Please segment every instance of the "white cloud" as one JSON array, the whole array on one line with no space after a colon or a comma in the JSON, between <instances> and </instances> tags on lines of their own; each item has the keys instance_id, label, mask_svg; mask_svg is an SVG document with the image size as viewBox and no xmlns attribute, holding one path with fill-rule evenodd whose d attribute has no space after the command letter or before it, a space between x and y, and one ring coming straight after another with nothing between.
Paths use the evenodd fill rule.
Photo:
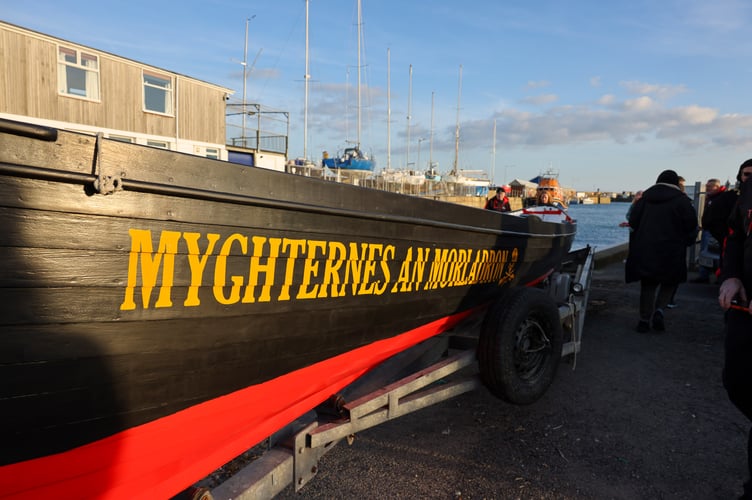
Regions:
<instances>
[{"instance_id":1,"label":"white cloud","mask_svg":"<svg viewBox=\"0 0 752 500\"><path fill-rule=\"evenodd\" d=\"M694 105L683 108L682 113L685 117L685 121L693 125L709 124L716 120L718 116L718 111L710 108L709 108Z\"/></svg>"},{"instance_id":2,"label":"white cloud","mask_svg":"<svg viewBox=\"0 0 752 500\"><path fill-rule=\"evenodd\" d=\"M642 96L637 98L624 101L623 108L626 111L642 111L650 109L654 107L654 101L650 97L646 96Z\"/></svg>"},{"instance_id":3,"label":"white cloud","mask_svg":"<svg viewBox=\"0 0 752 500\"><path fill-rule=\"evenodd\" d=\"M476 142L470 135L478 132L482 137L492 125L494 118L497 123L497 141L504 147L545 147L555 145L570 145L610 141L620 144L644 142L652 138L673 141L678 147L714 147L752 145L752 116L738 114L720 115L717 109L695 105L679 107L666 107L646 96L619 102L611 95L605 95L593 106L558 106L539 113L522 112L515 109L506 109L493 115L490 120L480 120L463 125L463 145L482 147L486 137ZM608 104L606 108L595 106Z\"/></svg>"},{"instance_id":4,"label":"white cloud","mask_svg":"<svg viewBox=\"0 0 752 500\"><path fill-rule=\"evenodd\" d=\"M540 105L548 104L554 102L558 101L558 96L554 94L543 94L545 95L533 96L528 96L521 101L527 104Z\"/></svg>"},{"instance_id":5,"label":"white cloud","mask_svg":"<svg viewBox=\"0 0 752 500\"><path fill-rule=\"evenodd\" d=\"M543 80L541 81L528 81L527 84L527 88L535 89L539 88L542 88L550 86L550 82L548 81Z\"/></svg>"},{"instance_id":6,"label":"white cloud","mask_svg":"<svg viewBox=\"0 0 752 500\"><path fill-rule=\"evenodd\" d=\"M636 81L623 81L619 84L626 89L630 93L636 95L654 95L657 99L665 100L687 91L686 85L666 85L652 84Z\"/></svg>"}]
</instances>

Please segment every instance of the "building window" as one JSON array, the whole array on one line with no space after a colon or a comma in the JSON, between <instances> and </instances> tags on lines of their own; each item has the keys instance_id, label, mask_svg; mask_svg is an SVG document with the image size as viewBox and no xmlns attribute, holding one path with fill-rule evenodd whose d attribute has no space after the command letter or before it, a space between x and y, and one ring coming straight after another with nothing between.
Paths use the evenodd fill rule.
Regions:
<instances>
[{"instance_id":1,"label":"building window","mask_svg":"<svg viewBox=\"0 0 752 500\"><path fill-rule=\"evenodd\" d=\"M219 154L219 150L216 148L206 148L205 151L205 155L207 158L218 159L220 158Z\"/></svg>"},{"instance_id":2,"label":"building window","mask_svg":"<svg viewBox=\"0 0 752 500\"><path fill-rule=\"evenodd\" d=\"M58 57L58 91L62 94L94 100L100 100L99 69L98 56L70 48L59 46Z\"/></svg>"},{"instance_id":3,"label":"building window","mask_svg":"<svg viewBox=\"0 0 752 500\"><path fill-rule=\"evenodd\" d=\"M147 140L147 146L158 148L167 149L169 149L169 145L168 142L163 141Z\"/></svg>"},{"instance_id":4,"label":"building window","mask_svg":"<svg viewBox=\"0 0 752 500\"><path fill-rule=\"evenodd\" d=\"M144 90L144 110L171 115L173 114L173 86L171 77L150 72L144 70L143 74Z\"/></svg>"},{"instance_id":5,"label":"building window","mask_svg":"<svg viewBox=\"0 0 752 500\"><path fill-rule=\"evenodd\" d=\"M129 143L135 143L134 138L131 137L114 135L110 134L108 138L115 141Z\"/></svg>"}]
</instances>

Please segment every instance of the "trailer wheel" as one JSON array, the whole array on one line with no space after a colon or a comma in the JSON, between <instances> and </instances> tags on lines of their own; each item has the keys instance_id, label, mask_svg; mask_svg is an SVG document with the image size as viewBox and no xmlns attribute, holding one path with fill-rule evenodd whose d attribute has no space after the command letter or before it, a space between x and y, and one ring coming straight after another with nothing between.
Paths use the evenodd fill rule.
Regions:
<instances>
[{"instance_id":1,"label":"trailer wheel","mask_svg":"<svg viewBox=\"0 0 752 500\"><path fill-rule=\"evenodd\" d=\"M563 334L558 309L552 298L541 290L529 288L514 288L507 293L490 308L484 319L478 349L478 360L482 380L491 392L498 397L511 403L523 405L533 403L543 395L553 381L562 353Z\"/></svg>"}]
</instances>

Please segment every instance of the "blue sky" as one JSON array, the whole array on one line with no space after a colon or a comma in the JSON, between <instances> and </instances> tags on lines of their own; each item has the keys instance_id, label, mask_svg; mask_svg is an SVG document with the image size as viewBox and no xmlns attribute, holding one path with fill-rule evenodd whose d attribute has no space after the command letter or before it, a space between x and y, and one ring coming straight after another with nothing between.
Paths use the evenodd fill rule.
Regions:
<instances>
[{"instance_id":1,"label":"blue sky","mask_svg":"<svg viewBox=\"0 0 752 500\"><path fill-rule=\"evenodd\" d=\"M460 134L459 169L485 169L497 184L513 178L530 179L546 169L556 170L563 185L581 190L632 191L652 185L661 170L673 168L691 184L712 177L734 180L739 163L752 156L752 103L750 96L752 48L752 2L745 0L641 0L605 2L601 0L466 0L363 0L362 146L376 155L379 169L387 166L388 141L392 168L419 163L423 169L431 156L443 173L452 168L455 156L455 127L459 108ZM0 0L0 16L4 21L230 88L241 98L246 22L249 18L247 100L290 113L290 157L302 156L305 58L305 0L143 2L61 2ZM308 156L318 162L324 149L332 154L356 137L357 38L355 0L310 0L310 64ZM413 66L409 157L406 150L409 66ZM391 109L391 127L387 126L387 109Z\"/></svg>"}]
</instances>

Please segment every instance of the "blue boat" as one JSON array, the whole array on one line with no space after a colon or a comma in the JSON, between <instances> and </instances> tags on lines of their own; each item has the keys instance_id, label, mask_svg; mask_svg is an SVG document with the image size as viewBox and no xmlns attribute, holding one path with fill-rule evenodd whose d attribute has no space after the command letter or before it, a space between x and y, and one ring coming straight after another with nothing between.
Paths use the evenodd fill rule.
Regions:
<instances>
[{"instance_id":1,"label":"blue boat","mask_svg":"<svg viewBox=\"0 0 752 500\"><path fill-rule=\"evenodd\" d=\"M322 165L331 169L353 170L368 171L373 171L376 163L373 156L366 154L357 147L346 148L343 153L333 158L329 158L325 151L323 155Z\"/></svg>"}]
</instances>

